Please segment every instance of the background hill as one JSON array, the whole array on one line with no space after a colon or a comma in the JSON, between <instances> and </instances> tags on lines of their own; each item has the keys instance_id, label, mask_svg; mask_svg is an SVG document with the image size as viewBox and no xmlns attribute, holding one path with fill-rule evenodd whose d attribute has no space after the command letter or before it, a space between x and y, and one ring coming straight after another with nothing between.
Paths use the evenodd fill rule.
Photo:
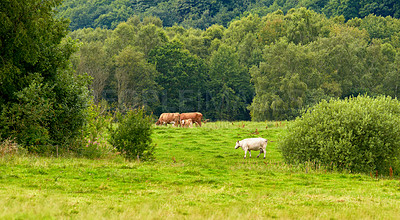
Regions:
<instances>
[{"instance_id":1,"label":"background hill","mask_svg":"<svg viewBox=\"0 0 400 220\"><path fill-rule=\"evenodd\" d=\"M257 14L263 16L280 9L285 13L292 8L306 7L319 13L323 13L329 17L343 15L346 20L357 17L361 18L371 14L382 16L400 17L400 3L396 0L305 0L224 0L220 1L212 0L130 0L64 0L62 7L59 7L59 16L70 18L71 22L70 26L72 30L89 27L94 28L98 27L112 29L116 27L120 22L125 21L134 15L159 17L162 21L164 26L168 27L177 24L186 27L191 27L204 29L214 24L220 24L227 27L228 23L233 19L249 13Z\"/></svg>"}]
</instances>

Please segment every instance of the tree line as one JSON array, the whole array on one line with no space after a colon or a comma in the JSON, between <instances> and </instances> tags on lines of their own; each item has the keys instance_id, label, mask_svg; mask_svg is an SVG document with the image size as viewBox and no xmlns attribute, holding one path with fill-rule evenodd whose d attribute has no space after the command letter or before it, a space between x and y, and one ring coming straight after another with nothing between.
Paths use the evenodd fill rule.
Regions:
<instances>
[{"instance_id":1,"label":"tree line","mask_svg":"<svg viewBox=\"0 0 400 220\"><path fill-rule=\"evenodd\" d=\"M75 0L64 0L63 5L58 7L59 16L71 19L70 29L75 30L85 28L101 28L114 29L119 23L127 20L134 15L138 15L142 17L151 16L159 17L163 22L164 26L170 27L175 24L187 28L192 27L194 28L205 29L215 24L219 24L225 27L235 18L239 18L248 15L249 13L256 14L262 17L277 10L281 10L286 14L290 9L303 7L324 14L328 17L333 17L343 15L347 21L355 17L362 18L374 13L377 16L400 18L400 3L396 0L306 0L225 0L221 1L209 0L196 1L194 0L138 0L134 1L118 0L93 0L89 1Z\"/></svg>"},{"instance_id":2,"label":"tree line","mask_svg":"<svg viewBox=\"0 0 400 220\"><path fill-rule=\"evenodd\" d=\"M322 99L337 97L341 98L363 94L376 95L383 94L395 97L399 95L398 83L400 78L400 21L396 18L371 15L364 18L356 18L346 21L344 15L330 18L311 10L301 8L289 10L286 14L279 10L261 17L254 13L231 22L229 26L213 25L205 30L180 26L164 27L161 20L156 17L132 17L126 22L121 22L114 30L85 28L70 33L69 37L80 42L80 49L73 57L73 68L80 74L87 73L94 79L90 87L96 101L103 99L123 105L136 106L145 106L147 110L157 115L166 112L200 111L208 118L215 120L277 120L292 119L300 114L301 110L317 103Z\"/></svg>"}]
</instances>

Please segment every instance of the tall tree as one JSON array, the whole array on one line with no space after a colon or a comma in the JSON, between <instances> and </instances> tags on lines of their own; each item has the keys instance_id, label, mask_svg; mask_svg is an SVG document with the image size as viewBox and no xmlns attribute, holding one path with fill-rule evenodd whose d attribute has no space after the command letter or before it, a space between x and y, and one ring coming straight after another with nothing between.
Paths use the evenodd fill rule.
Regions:
<instances>
[{"instance_id":1,"label":"tall tree","mask_svg":"<svg viewBox=\"0 0 400 220\"><path fill-rule=\"evenodd\" d=\"M239 56L232 48L224 44L219 47L219 49L212 53L210 60L210 81L208 84L208 94L211 99L207 102L210 114L210 118L215 119L233 120L236 119L245 120L250 118L246 108L253 98L252 91L253 93L253 88L250 82L250 76L246 68L239 63Z\"/></svg>"},{"instance_id":2,"label":"tall tree","mask_svg":"<svg viewBox=\"0 0 400 220\"><path fill-rule=\"evenodd\" d=\"M151 50L158 46L160 46L167 42L167 37L164 31L159 27L155 26L156 25L149 23L151 24L144 25L140 27L136 36L135 43L138 49L139 49L147 56Z\"/></svg>"},{"instance_id":3,"label":"tall tree","mask_svg":"<svg viewBox=\"0 0 400 220\"><path fill-rule=\"evenodd\" d=\"M85 82L76 77L69 68L69 57L74 51L74 42L67 39L62 41L68 30L68 22L64 19L55 19L55 8L60 4L61 0L48 1L36 0L12 0L0 2L0 119L0 133L4 136L12 136L23 132L25 136L17 136L19 142L28 145L41 145L54 144L61 145L75 138L85 121L84 114L87 98L87 92ZM32 111L31 114L38 114L39 121L32 121L32 115L23 114L24 110L34 109L34 105L38 109L48 106L49 111ZM42 133L49 138L45 140L31 137L39 137ZM37 97L32 100L32 93L38 93Z\"/></svg>"},{"instance_id":4,"label":"tall tree","mask_svg":"<svg viewBox=\"0 0 400 220\"><path fill-rule=\"evenodd\" d=\"M118 102L120 106L125 105L130 107L135 108L146 105L148 100L145 100L146 95L149 91L158 93L157 88L156 82L154 80L157 76L157 72L155 68L152 64L147 63L144 53L138 52L136 48L129 46L121 51L116 57L116 75L118 94ZM151 103L150 105L158 104L156 103Z\"/></svg>"},{"instance_id":5,"label":"tall tree","mask_svg":"<svg viewBox=\"0 0 400 220\"><path fill-rule=\"evenodd\" d=\"M79 57L80 55L79 63L77 68L78 74L83 74L87 73L88 75L92 77L92 82L90 85L90 89L92 93L95 103L99 102L102 98L103 89L106 85L106 82L110 75L110 71L107 65L107 58L104 49L103 43L98 41L93 42L85 43L80 47Z\"/></svg>"},{"instance_id":6,"label":"tall tree","mask_svg":"<svg viewBox=\"0 0 400 220\"><path fill-rule=\"evenodd\" d=\"M163 89L160 95L161 106L156 110L156 114L159 114L163 112L170 112L201 111L204 91L205 93L205 83L207 79L207 69L203 61L199 58L190 54L190 53L182 48L184 46L180 43L175 41L156 48L150 52L149 57L150 62L156 65L156 69L160 74L156 79L156 81Z\"/></svg>"},{"instance_id":7,"label":"tall tree","mask_svg":"<svg viewBox=\"0 0 400 220\"><path fill-rule=\"evenodd\" d=\"M314 54L306 47L292 43L288 43L284 38L276 43L266 47L264 51L264 61L260 63L260 67L254 67L251 69L252 79L255 86L256 95L249 109L250 109L253 120L289 119L297 116L299 110L306 105L305 100L308 89L307 83L312 83L307 79L311 79L317 82L320 78L316 72L314 65Z\"/></svg>"}]
</instances>

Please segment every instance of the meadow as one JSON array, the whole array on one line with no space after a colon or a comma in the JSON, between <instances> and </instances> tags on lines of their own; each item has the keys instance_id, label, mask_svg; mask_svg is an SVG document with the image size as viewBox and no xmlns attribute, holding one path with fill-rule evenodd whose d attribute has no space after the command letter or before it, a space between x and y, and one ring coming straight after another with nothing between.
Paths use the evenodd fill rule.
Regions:
<instances>
[{"instance_id":1,"label":"meadow","mask_svg":"<svg viewBox=\"0 0 400 220\"><path fill-rule=\"evenodd\" d=\"M295 166L285 164L277 146L286 131L285 123L227 122L214 122L192 128L155 127L152 138L156 146L155 161L128 161L117 154L108 158L94 160L65 157L7 156L0 158L0 219L268 219L273 218L292 219L398 219L400 215L400 182L397 174L392 179L387 175L370 175L326 170L312 163ZM235 141L251 137L263 137L269 140L266 159L256 158L259 152L252 152L252 158L243 159L244 153L242 149L234 149Z\"/></svg>"}]
</instances>

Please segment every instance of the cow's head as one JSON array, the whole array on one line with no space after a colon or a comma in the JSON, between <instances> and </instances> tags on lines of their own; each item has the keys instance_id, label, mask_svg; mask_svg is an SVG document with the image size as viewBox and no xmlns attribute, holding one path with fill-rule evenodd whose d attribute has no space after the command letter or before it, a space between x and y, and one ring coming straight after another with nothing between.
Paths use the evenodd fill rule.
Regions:
<instances>
[{"instance_id":1,"label":"cow's head","mask_svg":"<svg viewBox=\"0 0 400 220\"><path fill-rule=\"evenodd\" d=\"M241 147L240 141L237 141L236 144L235 149L239 148L240 147Z\"/></svg>"}]
</instances>

